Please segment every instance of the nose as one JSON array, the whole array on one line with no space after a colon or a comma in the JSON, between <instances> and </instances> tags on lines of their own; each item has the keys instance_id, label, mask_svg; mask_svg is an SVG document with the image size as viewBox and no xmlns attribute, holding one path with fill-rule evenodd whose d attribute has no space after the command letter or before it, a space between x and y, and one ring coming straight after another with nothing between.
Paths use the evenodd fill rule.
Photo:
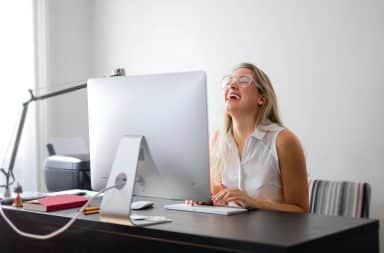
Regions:
<instances>
[{"instance_id":1,"label":"nose","mask_svg":"<svg viewBox=\"0 0 384 253\"><path fill-rule=\"evenodd\" d=\"M230 86L229 84L229 88L238 89L239 88L239 84L236 78L233 78L231 81Z\"/></svg>"}]
</instances>

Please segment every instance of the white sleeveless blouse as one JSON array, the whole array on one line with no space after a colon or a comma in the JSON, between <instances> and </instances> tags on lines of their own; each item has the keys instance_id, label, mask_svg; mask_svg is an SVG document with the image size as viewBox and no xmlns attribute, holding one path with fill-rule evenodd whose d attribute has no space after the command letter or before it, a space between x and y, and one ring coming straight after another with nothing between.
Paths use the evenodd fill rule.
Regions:
<instances>
[{"instance_id":1,"label":"white sleeveless blouse","mask_svg":"<svg viewBox=\"0 0 384 253\"><path fill-rule=\"evenodd\" d=\"M285 129L275 124L271 124L257 127L251 136L248 137L244 145L240 159L237 146L232 136L230 139L228 162L223 172L222 182L226 187L239 189L246 192L249 196L261 198L274 202L280 203L284 201L278 157L276 147L276 142L278 134Z\"/></svg>"}]
</instances>

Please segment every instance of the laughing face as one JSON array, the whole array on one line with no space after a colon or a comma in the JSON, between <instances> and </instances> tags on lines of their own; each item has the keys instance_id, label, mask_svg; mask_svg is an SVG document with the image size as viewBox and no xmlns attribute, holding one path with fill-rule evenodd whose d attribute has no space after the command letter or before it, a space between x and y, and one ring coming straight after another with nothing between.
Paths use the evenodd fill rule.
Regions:
<instances>
[{"instance_id":1,"label":"laughing face","mask_svg":"<svg viewBox=\"0 0 384 253\"><path fill-rule=\"evenodd\" d=\"M225 109L227 113L231 116L251 115L256 115L260 107L265 103L265 99L261 92L260 86L256 82L256 77L254 73L250 70L246 68L239 68L232 73L228 79L227 85L224 91Z\"/></svg>"}]
</instances>

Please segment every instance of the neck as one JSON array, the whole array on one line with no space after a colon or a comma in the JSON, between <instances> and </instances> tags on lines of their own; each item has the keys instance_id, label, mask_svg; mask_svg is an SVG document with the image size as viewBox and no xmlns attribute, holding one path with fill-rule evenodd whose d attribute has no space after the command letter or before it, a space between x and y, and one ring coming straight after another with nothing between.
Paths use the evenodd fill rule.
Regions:
<instances>
[{"instance_id":1,"label":"neck","mask_svg":"<svg viewBox=\"0 0 384 253\"><path fill-rule=\"evenodd\" d=\"M255 128L255 124L256 124L254 115L249 115L251 116L232 117L233 133L234 138L238 145L242 145L249 136L254 132Z\"/></svg>"}]
</instances>

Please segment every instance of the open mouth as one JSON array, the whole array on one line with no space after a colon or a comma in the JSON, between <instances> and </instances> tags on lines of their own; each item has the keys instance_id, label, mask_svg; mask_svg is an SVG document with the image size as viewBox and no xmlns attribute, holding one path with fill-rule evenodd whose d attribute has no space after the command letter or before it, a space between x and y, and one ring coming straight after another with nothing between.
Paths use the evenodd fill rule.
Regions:
<instances>
[{"instance_id":1,"label":"open mouth","mask_svg":"<svg viewBox=\"0 0 384 253\"><path fill-rule=\"evenodd\" d=\"M238 94L234 93L230 93L228 96L228 99L231 100L240 100L241 96Z\"/></svg>"}]
</instances>

